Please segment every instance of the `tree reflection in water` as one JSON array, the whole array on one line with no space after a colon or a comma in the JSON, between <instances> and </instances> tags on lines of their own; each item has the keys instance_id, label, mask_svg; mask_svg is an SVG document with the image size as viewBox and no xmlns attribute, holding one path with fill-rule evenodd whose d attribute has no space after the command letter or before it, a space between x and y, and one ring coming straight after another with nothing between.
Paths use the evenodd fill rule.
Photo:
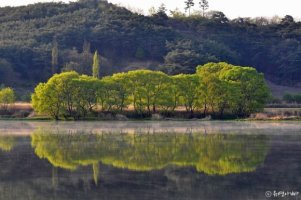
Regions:
<instances>
[{"instance_id":1,"label":"tree reflection in water","mask_svg":"<svg viewBox=\"0 0 301 200\"><path fill-rule=\"evenodd\" d=\"M39 158L46 158L53 166L71 170L75 170L81 166L91 166L93 170L95 184L99 175L99 163L135 171L142 171L159 170L171 165L179 167L194 167L198 172L202 172L211 175L225 175L233 173L251 172L264 162L268 149L268 140L267 136L261 135L213 134L207 134L195 132L188 134L181 134L169 132L150 134L128 133L108 133L90 134L82 132L70 133L62 131L56 132L48 130L38 129L32 135L32 146Z\"/></svg>"},{"instance_id":2,"label":"tree reflection in water","mask_svg":"<svg viewBox=\"0 0 301 200\"><path fill-rule=\"evenodd\" d=\"M14 136L5 135L1 135L0 138L0 149L3 151L8 152L12 150L16 144L17 142L17 138Z\"/></svg>"}]
</instances>

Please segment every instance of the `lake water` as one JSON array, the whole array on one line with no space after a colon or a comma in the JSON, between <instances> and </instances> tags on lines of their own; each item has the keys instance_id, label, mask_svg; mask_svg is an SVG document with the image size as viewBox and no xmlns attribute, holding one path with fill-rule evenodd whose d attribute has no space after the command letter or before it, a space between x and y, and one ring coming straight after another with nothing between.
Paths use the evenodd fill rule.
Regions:
<instances>
[{"instance_id":1,"label":"lake water","mask_svg":"<svg viewBox=\"0 0 301 200\"><path fill-rule=\"evenodd\" d=\"M286 199L301 199L301 122L282 122L278 123L256 122L150 122L66 122L62 123L48 122L22 122L0 121L0 200L88 200L92 199L121 200L217 200Z\"/></svg>"}]
</instances>

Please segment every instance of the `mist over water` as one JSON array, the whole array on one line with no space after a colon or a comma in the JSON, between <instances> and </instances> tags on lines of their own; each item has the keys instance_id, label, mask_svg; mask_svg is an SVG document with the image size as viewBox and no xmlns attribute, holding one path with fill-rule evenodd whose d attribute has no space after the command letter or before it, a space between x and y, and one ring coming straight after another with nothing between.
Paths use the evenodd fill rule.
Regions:
<instances>
[{"instance_id":1,"label":"mist over water","mask_svg":"<svg viewBox=\"0 0 301 200\"><path fill-rule=\"evenodd\" d=\"M288 134L288 135L301 133L301 126L300 122L247 122L239 121L235 122L231 121L161 121L124 121L126 122L118 121L86 122L24 122L0 121L0 134L19 135L31 135L33 131L40 128L52 130L66 130L70 132L83 131L87 133L94 133L109 132L116 133L125 132L145 133L154 132L152 133L161 132L190 133L190 132L209 133L225 133L250 134L248 133L257 134Z\"/></svg>"}]
</instances>

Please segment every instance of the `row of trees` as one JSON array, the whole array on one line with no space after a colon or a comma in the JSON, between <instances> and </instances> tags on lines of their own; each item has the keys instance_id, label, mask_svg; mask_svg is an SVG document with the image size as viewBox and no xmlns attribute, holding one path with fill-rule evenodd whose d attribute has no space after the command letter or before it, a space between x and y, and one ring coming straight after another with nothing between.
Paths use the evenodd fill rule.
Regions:
<instances>
[{"instance_id":1,"label":"row of trees","mask_svg":"<svg viewBox=\"0 0 301 200\"><path fill-rule=\"evenodd\" d=\"M283 100L287 103L296 103L300 104L301 102L301 94L286 94L283 96Z\"/></svg>"},{"instance_id":2,"label":"row of trees","mask_svg":"<svg viewBox=\"0 0 301 200\"><path fill-rule=\"evenodd\" d=\"M174 76L169 76L162 72L157 71L143 70L130 71L126 73L119 73L100 79L84 75L80 75L75 72L67 72L55 75L49 79L47 83L40 83L35 89L32 99L33 107L37 112L47 114L51 116L55 119L72 117L75 119L85 117L89 114L99 110L109 112L115 111L122 112L126 109L132 109L138 113L155 113L160 111L168 112L172 112L181 107L185 107L186 111L193 115L195 111L202 111L204 115L213 114L222 118L226 112L241 117L247 116L252 113L262 110L269 95L269 90L265 83L263 75L257 72L254 68L234 66L226 63L210 63L197 67L197 73L193 74L182 74Z\"/></svg>"},{"instance_id":3,"label":"row of trees","mask_svg":"<svg viewBox=\"0 0 301 200\"><path fill-rule=\"evenodd\" d=\"M209 7L209 2L206 0L200 0L199 3L200 8L202 9L202 13L203 17L205 16L205 12ZM191 8L195 6L194 0L186 0L185 3L185 10L188 11L190 17L191 9Z\"/></svg>"}]
</instances>

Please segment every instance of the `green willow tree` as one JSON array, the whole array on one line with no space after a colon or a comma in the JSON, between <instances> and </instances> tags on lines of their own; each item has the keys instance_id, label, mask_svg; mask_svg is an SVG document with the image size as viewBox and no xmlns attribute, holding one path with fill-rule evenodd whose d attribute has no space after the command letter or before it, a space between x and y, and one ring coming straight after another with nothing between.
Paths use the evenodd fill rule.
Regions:
<instances>
[{"instance_id":1,"label":"green willow tree","mask_svg":"<svg viewBox=\"0 0 301 200\"><path fill-rule=\"evenodd\" d=\"M248 116L252 113L256 112L260 112L266 103L270 98L270 94L269 89L265 82L263 74L258 73L254 68L233 66L230 70L221 75L221 79L225 80L235 86L236 92L236 98L234 99L233 112L242 117Z\"/></svg>"},{"instance_id":2,"label":"green willow tree","mask_svg":"<svg viewBox=\"0 0 301 200\"><path fill-rule=\"evenodd\" d=\"M143 70L135 70L137 71L132 71L128 72L132 87L133 87L133 100L134 106L136 111L143 111L146 106L148 113L155 112L157 111L157 109L160 97L165 89L168 85L168 76L162 72L157 71Z\"/></svg>"},{"instance_id":3,"label":"green willow tree","mask_svg":"<svg viewBox=\"0 0 301 200\"><path fill-rule=\"evenodd\" d=\"M131 94L131 86L129 80L128 81L129 76L125 73L117 73L112 76L103 78L104 85L106 86L106 92L108 95L107 103L109 103L111 108L114 107L118 110L122 112L124 108L127 108L130 104L131 103L129 98Z\"/></svg>"},{"instance_id":4,"label":"green willow tree","mask_svg":"<svg viewBox=\"0 0 301 200\"><path fill-rule=\"evenodd\" d=\"M187 112L189 112L192 116L194 111L197 107L200 107L200 93L201 95L200 87L201 79L195 74L189 75L191 74L179 74L181 75L174 76L176 86L178 87L180 97L180 101L185 107Z\"/></svg>"},{"instance_id":5,"label":"green willow tree","mask_svg":"<svg viewBox=\"0 0 301 200\"><path fill-rule=\"evenodd\" d=\"M2 88L4 89L0 89L0 111L4 112L4 113L8 112L9 105L15 102L15 93L13 89L11 88Z\"/></svg>"},{"instance_id":6,"label":"green willow tree","mask_svg":"<svg viewBox=\"0 0 301 200\"><path fill-rule=\"evenodd\" d=\"M72 80L80 77L76 72L64 72L66 73L57 74L50 78L47 83L41 83L35 88L35 92L32 96L32 104L35 110L39 113L47 114L51 116L55 119L58 120L60 116L66 117L74 117L74 112L75 105L74 101L75 97L75 88Z\"/></svg>"},{"instance_id":7,"label":"green willow tree","mask_svg":"<svg viewBox=\"0 0 301 200\"><path fill-rule=\"evenodd\" d=\"M129 81L128 83L127 77L125 73L119 73L109 77L104 77L101 81L103 86L101 91L99 91L99 97L100 103L102 106L102 110L104 111L108 111L117 110L121 112L130 104L129 99L130 92L131 87L128 87Z\"/></svg>"},{"instance_id":8,"label":"green willow tree","mask_svg":"<svg viewBox=\"0 0 301 200\"><path fill-rule=\"evenodd\" d=\"M96 78L87 76L86 75L82 75L76 79L72 79L71 85L72 84L75 90L74 95L75 97L73 98L75 103L75 108L74 112L76 113L76 118L78 119L82 117L86 117L89 113L94 113L93 109L97 107L97 94L100 86L99 81L100 83L100 80Z\"/></svg>"},{"instance_id":9,"label":"green willow tree","mask_svg":"<svg viewBox=\"0 0 301 200\"><path fill-rule=\"evenodd\" d=\"M100 60L99 56L98 51L95 51L93 58L93 62L92 71L93 77L98 78L99 78L100 66Z\"/></svg>"},{"instance_id":10,"label":"green willow tree","mask_svg":"<svg viewBox=\"0 0 301 200\"><path fill-rule=\"evenodd\" d=\"M211 108L211 111L220 115L222 118L226 110L231 113L234 113L239 116L247 116L254 112L258 112L263 110L264 106L269 99L270 93L267 85L265 82L263 74L257 72L254 68L246 67L235 66L224 62L218 63L209 63L205 65L197 67L197 73L202 79L203 90L205 90L206 101L207 101Z\"/></svg>"},{"instance_id":11,"label":"green willow tree","mask_svg":"<svg viewBox=\"0 0 301 200\"><path fill-rule=\"evenodd\" d=\"M181 99L180 97L181 93L180 88L179 88L177 83L178 79L174 76L168 76L165 83L166 84L160 95L159 101L158 104L160 105L160 109L164 112L174 112L177 107L181 105Z\"/></svg>"}]
</instances>

